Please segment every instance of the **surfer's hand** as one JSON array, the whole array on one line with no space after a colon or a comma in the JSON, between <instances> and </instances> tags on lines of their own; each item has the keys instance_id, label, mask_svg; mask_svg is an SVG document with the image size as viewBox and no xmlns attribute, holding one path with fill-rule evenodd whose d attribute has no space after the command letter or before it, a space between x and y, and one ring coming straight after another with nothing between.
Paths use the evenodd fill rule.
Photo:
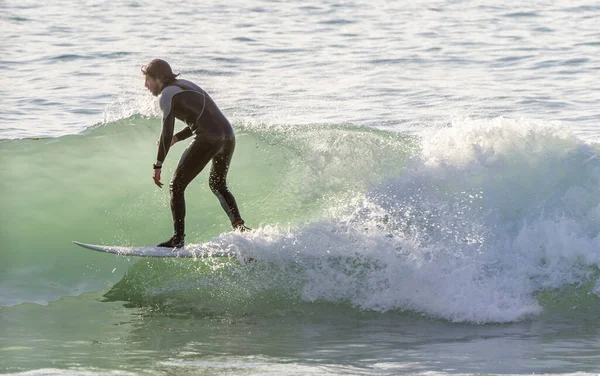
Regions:
<instances>
[{"instance_id":1,"label":"surfer's hand","mask_svg":"<svg viewBox=\"0 0 600 376\"><path fill-rule=\"evenodd\" d=\"M163 184L160 180L161 178L161 169L154 169L154 173L153 178L155 184L160 188L162 188Z\"/></svg>"}]
</instances>

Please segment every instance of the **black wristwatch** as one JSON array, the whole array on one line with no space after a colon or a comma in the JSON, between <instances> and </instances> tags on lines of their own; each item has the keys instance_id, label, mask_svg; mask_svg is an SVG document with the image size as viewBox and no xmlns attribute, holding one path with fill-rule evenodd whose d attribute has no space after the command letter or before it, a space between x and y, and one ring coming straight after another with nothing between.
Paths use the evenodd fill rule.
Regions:
<instances>
[{"instance_id":1,"label":"black wristwatch","mask_svg":"<svg viewBox=\"0 0 600 376\"><path fill-rule=\"evenodd\" d=\"M161 169L162 167L162 165L159 165L153 164L153 169Z\"/></svg>"}]
</instances>

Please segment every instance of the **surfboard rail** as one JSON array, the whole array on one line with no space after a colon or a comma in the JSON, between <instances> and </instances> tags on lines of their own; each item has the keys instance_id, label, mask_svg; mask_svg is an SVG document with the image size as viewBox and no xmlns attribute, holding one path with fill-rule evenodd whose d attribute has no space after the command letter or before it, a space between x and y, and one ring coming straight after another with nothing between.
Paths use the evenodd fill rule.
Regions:
<instances>
[{"instance_id":1,"label":"surfboard rail","mask_svg":"<svg viewBox=\"0 0 600 376\"><path fill-rule=\"evenodd\" d=\"M225 252L203 252L196 247L187 246L182 248L170 248L151 246L132 247L107 245L98 245L85 243L73 240L72 243L81 247L92 250L107 253L125 256L146 257L179 258L205 258L220 257L235 258L235 255Z\"/></svg>"}]
</instances>

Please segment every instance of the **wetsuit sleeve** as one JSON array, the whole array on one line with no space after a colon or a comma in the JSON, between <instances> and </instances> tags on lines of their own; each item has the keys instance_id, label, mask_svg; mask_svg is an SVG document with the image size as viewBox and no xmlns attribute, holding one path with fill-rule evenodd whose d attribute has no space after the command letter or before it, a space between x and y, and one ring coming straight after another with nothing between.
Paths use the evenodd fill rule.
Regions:
<instances>
[{"instance_id":1,"label":"wetsuit sleeve","mask_svg":"<svg viewBox=\"0 0 600 376\"><path fill-rule=\"evenodd\" d=\"M161 136L160 136L158 149L157 156L157 165L162 165L170 148L174 130L174 125L175 117L171 111L169 114L163 117Z\"/></svg>"},{"instance_id":2,"label":"wetsuit sleeve","mask_svg":"<svg viewBox=\"0 0 600 376\"><path fill-rule=\"evenodd\" d=\"M173 102L175 99L174 95L182 90L179 88L170 86L164 89L163 89L160 100L160 106L163 113L162 129L158 147L156 165L162 165L167 155L170 148L174 130L175 117L173 109Z\"/></svg>"},{"instance_id":3,"label":"wetsuit sleeve","mask_svg":"<svg viewBox=\"0 0 600 376\"><path fill-rule=\"evenodd\" d=\"M180 141L184 140L192 136L192 131L189 127L185 127L185 128L176 134L177 140Z\"/></svg>"}]
</instances>

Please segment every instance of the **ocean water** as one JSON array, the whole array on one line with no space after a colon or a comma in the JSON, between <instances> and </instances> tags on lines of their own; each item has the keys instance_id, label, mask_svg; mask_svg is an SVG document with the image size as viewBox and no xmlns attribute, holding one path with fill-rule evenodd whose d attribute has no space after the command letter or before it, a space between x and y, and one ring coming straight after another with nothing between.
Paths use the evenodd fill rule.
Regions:
<instances>
[{"instance_id":1,"label":"ocean water","mask_svg":"<svg viewBox=\"0 0 600 376\"><path fill-rule=\"evenodd\" d=\"M549 374L588 375L600 372L600 6L592 1L475 2L443 1L402 2L312 1L190 2L11 1L0 2L2 28L0 146L0 373L18 375L396 375ZM229 258L183 259L127 258L87 251L71 244L71 240L114 245L153 245L172 233L167 189L155 188L151 176L161 124L157 100L144 89L140 67L155 56L167 59L178 73L206 88L233 124L238 142L228 179L251 233L230 233L227 217L208 188L206 171L187 189L188 248L229 253ZM167 182L186 144L180 142L169 153L162 178ZM244 256L259 260L247 265L235 260Z\"/></svg>"}]
</instances>

